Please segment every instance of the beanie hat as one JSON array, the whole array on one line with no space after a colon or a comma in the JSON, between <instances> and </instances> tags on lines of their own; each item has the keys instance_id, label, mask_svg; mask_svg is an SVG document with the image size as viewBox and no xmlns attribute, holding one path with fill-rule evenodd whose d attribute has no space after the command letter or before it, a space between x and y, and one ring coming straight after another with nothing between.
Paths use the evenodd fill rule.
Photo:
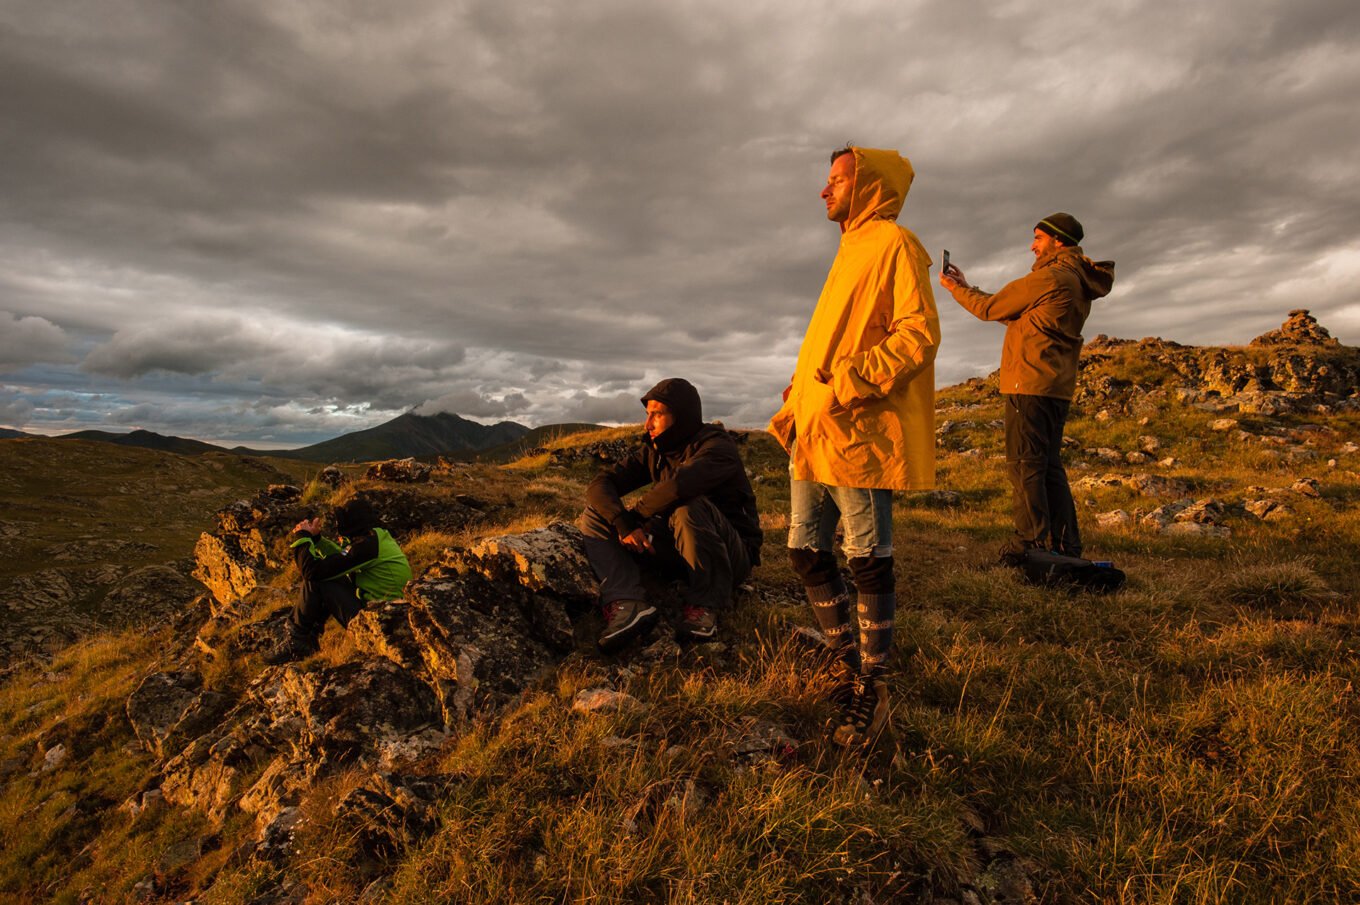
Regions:
<instances>
[{"instance_id":1,"label":"beanie hat","mask_svg":"<svg viewBox=\"0 0 1360 905\"><path fill-rule=\"evenodd\" d=\"M1036 228L1058 239L1065 244L1072 246L1080 245L1084 235L1083 227L1077 219L1068 213L1060 212L1048 216L1036 224Z\"/></svg>"}]
</instances>

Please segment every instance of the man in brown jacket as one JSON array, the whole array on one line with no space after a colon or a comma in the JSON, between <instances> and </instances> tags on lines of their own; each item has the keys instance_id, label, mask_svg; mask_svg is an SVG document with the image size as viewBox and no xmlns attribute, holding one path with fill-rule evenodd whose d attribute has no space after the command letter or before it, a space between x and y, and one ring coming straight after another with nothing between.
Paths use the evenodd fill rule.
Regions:
<instances>
[{"instance_id":1,"label":"man in brown jacket","mask_svg":"<svg viewBox=\"0 0 1360 905\"><path fill-rule=\"evenodd\" d=\"M1043 548L1071 556L1080 556L1082 547L1075 508L1061 457L1063 430L1074 392L1084 324L1090 312L1091 301L1108 295L1114 280L1114 261L1092 262L1079 247L1085 231L1071 214L1056 212L1035 225L1031 249L1036 259L1031 272L992 295L969 285L962 271L952 266L940 275L940 284L977 319L1006 323L999 382L1005 403L1004 422L1008 473L1012 486L1015 535L1003 550L1002 561L1016 563L1027 548Z\"/></svg>"}]
</instances>

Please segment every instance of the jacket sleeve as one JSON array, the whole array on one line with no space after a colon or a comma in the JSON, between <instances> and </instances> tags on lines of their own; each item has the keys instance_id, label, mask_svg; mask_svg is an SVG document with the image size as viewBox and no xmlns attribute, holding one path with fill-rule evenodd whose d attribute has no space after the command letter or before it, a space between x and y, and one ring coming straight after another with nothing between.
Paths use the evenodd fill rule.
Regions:
<instances>
[{"instance_id":1,"label":"jacket sleeve","mask_svg":"<svg viewBox=\"0 0 1360 905\"><path fill-rule=\"evenodd\" d=\"M586 496L588 505L613 524L620 537L625 536L639 526L639 520L623 505L622 496L649 483L651 476L645 457L645 451L640 450L614 466L601 470L587 487Z\"/></svg>"},{"instance_id":2,"label":"jacket sleeve","mask_svg":"<svg viewBox=\"0 0 1360 905\"><path fill-rule=\"evenodd\" d=\"M635 506L635 512L645 520L687 500L708 494L745 471L735 443L724 437L713 437L704 442L690 459L682 464L669 476L656 482Z\"/></svg>"},{"instance_id":3,"label":"jacket sleeve","mask_svg":"<svg viewBox=\"0 0 1360 905\"><path fill-rule=\"evenodd\" d=\"M892 313L886 337L870 348L835 362L831 366L829 384L838 402L846 407L888 395L898 382L934 360L940 337L938 318L925 269L909 248L900 246L892 262Z\"/></svg>"},{"instance_id":4,"label":"jacket sleeve","mask_svg":"<svg viewBox=\"0 0 1360 905\"><path fill-rule=\"evenodd\" d=\"M1045 268L1031 273L1009 283L994 295L971 287L956 286L951 292L955 300L978 319L985 321L1009 322L1018 318L1049 295L1055 288L1053 277Z\"/></svg>"},{"instance_id":5,"label":"jacket sleeve","mask_svg":"<svg viewBox=\"0 0 1360 905\"><path fill-rule=\"evenodd\" d=\"M376 534L369 533L345 550L324 537L318 538L305 533L292 543L295 560L304 579L311 581L323 581L338 577L361 567L377 558L379 553L379 542Z\"/></svg>"}]
</instances>

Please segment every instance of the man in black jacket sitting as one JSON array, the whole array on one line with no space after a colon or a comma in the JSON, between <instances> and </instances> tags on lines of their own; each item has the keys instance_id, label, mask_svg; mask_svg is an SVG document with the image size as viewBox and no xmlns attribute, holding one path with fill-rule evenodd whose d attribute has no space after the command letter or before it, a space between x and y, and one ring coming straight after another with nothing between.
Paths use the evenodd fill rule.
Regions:
<instances>
[{"instance_id":1,"label":"man in black jacket sitting","mask_svg":"<svg viewBox=\"0 0 1360 905\"><path fill-rule=\"evenodd\" d=\"M602 650L613 650L649 629L657 620L657 609L645 599L638 563L648 561L683 572L685 586L678 635L683 640L704 640L716 634L716 613L729 607L734 587L745 579L759 559L762 536L753 492L734 439L721 425L703 423L700 397L694 386L680 377L664 379L643 396L648 442L627 459L601 471L587 488L587 507L577 523L585 535L585 549L600 582L606 625L598 641ZM629 507L621 497L648 484L651 488Z\"/></svg>"}]
</instances>

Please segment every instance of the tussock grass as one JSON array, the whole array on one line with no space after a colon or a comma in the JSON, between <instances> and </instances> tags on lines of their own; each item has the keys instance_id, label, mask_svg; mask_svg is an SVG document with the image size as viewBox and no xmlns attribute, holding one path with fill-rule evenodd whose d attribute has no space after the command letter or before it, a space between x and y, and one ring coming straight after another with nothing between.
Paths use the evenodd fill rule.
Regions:
<instances>
[{"instance_id":1,"label":"tussock grass","mask_svg":"<svg viewBox=\"0 0 1360 905\"><path fill-rule=\"evenodd\" d=\"M1326 583L1316 572L1310 559L1303 558L1274 562L1259 562L1242 557L1232 562L1232 568L1216 581L1214 590L1228 601L1253 607L1292 606L1315 604L1331 599L1335 596Z\"/></svg>"}]
</instances>

